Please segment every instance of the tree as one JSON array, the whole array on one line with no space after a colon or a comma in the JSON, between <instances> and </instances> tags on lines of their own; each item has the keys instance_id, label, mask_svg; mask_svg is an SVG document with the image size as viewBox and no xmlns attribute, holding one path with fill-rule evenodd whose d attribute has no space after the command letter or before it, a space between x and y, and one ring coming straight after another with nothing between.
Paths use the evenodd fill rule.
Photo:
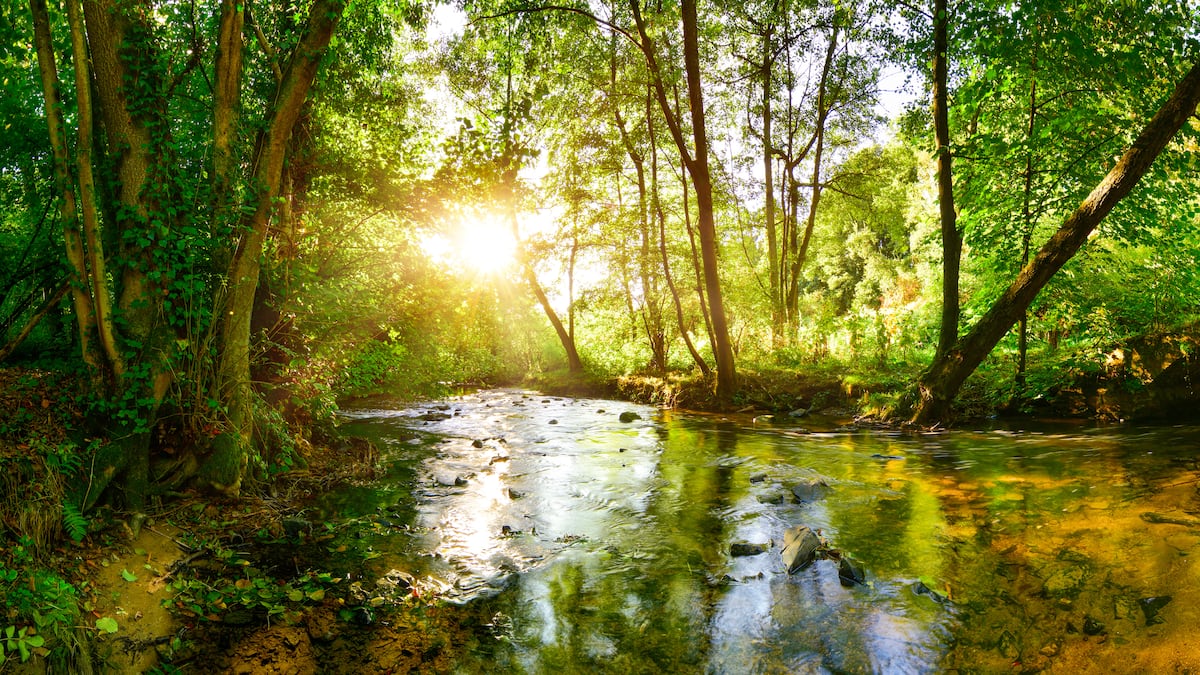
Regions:
<instances>
[{"instance_id":1,"label":"tree","mask_svg":"<svg viewBox=\"0 0 1200 675\"><path fill-rule=\"evenodd\" d=\"M1174 91L1100 183L1064 222L974 326L947 352L937 355L918 383L919 399L911 421L919 423L948 418L950 404L964 381L1020 317L1044 286L1075 254L1114 207L1131 192L1172 139L1194 114L1200 101L1200 63L1196 63L1178 83Z\"/></svg>"},{"instance_id":2,"label":"tree","mask_svg":"<svg viewBox=\"0 0 1200 675\"><path fill-rule=\"evenodd\" d=\"M290 136L345 4L336 0L316 0L305 21L293 24L299 34L287 64L273 84L257 143L249 154L236 145L237 129L247 127L239 106L247 87L243 66L244 6L223 1L215 24L173 6L158 9L150 2L116 3L109 0L66 1L74 59L77 139L72 173L45 0L31 0L48 127L54 154L67 257L74 273L74 305L82 355L89 366L100 412L114 421L109 431L114 440L97 458L93 486L82 498L85 508L97 499L110 481L123 474L127 503L138 512L144 499L151 433L166 400L192 414L193 428L209 423L215 408L224 411L208 457L183 472L229 494L238 494L251 452L250 320L263 243L273 218ZM200 30L216 29L215 87L209 87ZM179 393L198 384L194 390L212 392L186 400ZM206 347L213 328L220 337L215 352ZM161 9L173 19L160 25L154 13ZM211 213L194 207L207 199L213 206ZM102 143L93 143L93 128L102 129ZM192 102L207 101L209 118ZM211 169L210 185L195 180ZM115 252L105 251L104 242L116 242ZM197 382L179 382L179 373ZM216 305L215 316L204 309Z\"/></svg>"},{"instance_id":3,"label":"tree","mask_svg":"<svg viewBox=\"0 0 1200 675\"><path fill-rule=\"evenodd\" d=\"M713 327L714 351L717 369L716 393L718 400L729 401L736 388L736 372L718 266L717 238L714 211L712 178L709 166L708 138L705 125L704 98L702 89L696 4L694 0L682 0L681 17L684 59L693 142L691 147L685 138L681 123L669 101L656 47L640 8L638 0L629 0L639 39L638 46L647 60L655 96L677 149L686 167L696 194L701 257L703 262L704 284Z\"/></svg>"},{"instance_id":4,"label":"tree","mask_svg":"<svg viewBox=\"0 0 1200 675\"><path fill-rule=\"evenodd\" d=\"M957 223L957 212L955 207L952 162L952 150L949 127L948 58L948 26L950 19L947 0L935 0L933 19L934 32L933 49L933 114L937 149L936 153L938 168L938 196L942 243L943 284L941 322L937 351L938 355L947 354L957 338L960 312L959 299L959 285L962 239Z\"/></svg>"}]
</instances>

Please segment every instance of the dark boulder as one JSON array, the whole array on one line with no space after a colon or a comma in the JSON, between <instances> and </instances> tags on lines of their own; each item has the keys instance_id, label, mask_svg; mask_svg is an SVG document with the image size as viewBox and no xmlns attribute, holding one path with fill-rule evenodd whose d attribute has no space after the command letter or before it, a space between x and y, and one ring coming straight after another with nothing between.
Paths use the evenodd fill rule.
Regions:
<instances>
[{"instance_id":1,"label":"dark boulder","mask_svg":"<svg viewBox=\"0 0 1200 675\"><path fill-rule=\"evenodd\" d=\"M847 555L843 555L839 563L839 580L842 585L846 587L850 587L865 583L865 573L861 565Z\"/></svg>"},{"instance_id":2,"label":"dark boulder","mask_svg":"<svg viewBox=\"0 0 1200 675\"><path fill-rule=\"evenodd\" d=\"M1162 617L1158 616L1158 612L1172 600L1172 596L1167 595L1139 599L1138 603L1141 608L1146 620L1146 625L1151 625L1163 623Z\"/></svg>"},{"instance_id":3,"label":"dark boulder","mask_svg":"<svg viewBox=\"0 0 1200 675\"><path fill-rule=\"evenodd\" d=\"M637 413L630 411L626 411L619 414L619 421L623 423L629 423L641 419Z\"/></svg>"}]
</instances>

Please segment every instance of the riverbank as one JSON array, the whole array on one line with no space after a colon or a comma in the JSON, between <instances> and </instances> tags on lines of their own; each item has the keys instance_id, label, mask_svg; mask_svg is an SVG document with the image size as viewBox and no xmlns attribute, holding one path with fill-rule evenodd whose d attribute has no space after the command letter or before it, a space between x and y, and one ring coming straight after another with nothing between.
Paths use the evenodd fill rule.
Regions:
<instances>
[{"instance_id":1,"label":"riverbank","mask_svg":"<svg viewBox=\"0 0 1200 675\"><path fill-rule=\"evenodd\" d=\"M155 496L140 525L106 504L82 514L70 504L71 486L82 480L97 440L87 437L76 383L59 373L26 368L0 368L0 549L0 671L23 674L42 673L144 672L315 673L318 664L347 664L341 669L322 666L320 672L369 672L373 662L381 669L438 668L459 630L452 613L439 610L434 596L424 597L410 589L387 597L377 592L354 597L351 580L330 573L326 561L341 554L325 546L344 524L316 520L310 510L315 500L328 492L375 481L383 470L376 446L361 439L332 437L305 447L303 468L272 475L269 481L248 484L238 500L220 499L191 490Z\"/></svg>"}]
</instances>

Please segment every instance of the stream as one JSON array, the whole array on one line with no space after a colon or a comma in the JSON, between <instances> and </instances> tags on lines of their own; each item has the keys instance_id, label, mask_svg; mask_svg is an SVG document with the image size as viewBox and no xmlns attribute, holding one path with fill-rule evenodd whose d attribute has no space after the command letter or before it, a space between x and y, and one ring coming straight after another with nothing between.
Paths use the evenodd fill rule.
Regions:
<instances>
[{"instance_id":1,"label":"stream","mask_svg":"<svg viewBox=\"0 0 1200 675\"><path fill-rule=\"evenodd\" d=\"M365 562L364 584L397 569L476 620L478 638L459 651L455 668L463 672L770 673L1077 672L1168 672L1200 669L1200 515L1197 488L1200 426L1135 427L1029 423L1021 430L998 428L923 434L860 430L833 419L683 413L615 401L553 397L514 390L486 390L419 406L361 408L345 411L344 434L369 438L382 449L387 473L377 482L329 493L313 509L319 518L360 519L363 524L343 545ZM818 532L830 552L791 575L780 555L785 529L804 524ZM865 569L865 583L843 585L834 556L851 557ZM736 543L766 545L762 554L730 555ZM802 487L827 484L811 495Z\"/></svg>"}]
</instances>

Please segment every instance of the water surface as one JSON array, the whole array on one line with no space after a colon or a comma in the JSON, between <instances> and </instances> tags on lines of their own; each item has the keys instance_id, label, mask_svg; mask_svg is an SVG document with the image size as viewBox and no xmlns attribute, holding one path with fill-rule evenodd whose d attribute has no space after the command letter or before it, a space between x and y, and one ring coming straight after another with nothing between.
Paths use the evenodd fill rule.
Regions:
<instances>
[{"instance_id":1,"label":"water surface","mask_svg":"<svg viewBox=\"0 0 1200 675\"><path fill-rule=\"evenodd\" d=\"M830 421L687 414L614 401L561 398L497 389L420 407L358 409L347 413L346 433L370 437L382 446L390 471L379 483L340 491L321 504L328 514L372 523L354 542L378 574L401 568L478 619L479 635L459 664L463 672L775 673L1070 672L1163 672L1200 669L1200 576L1195 563L1200 535L1197 458L1200 427L1106 428L1071 426L908 435L840 428ZM790 576L780 556L784 530L800 523L820 532L829 549L862 562L868 583L844 587L835 560L825 558ZM825 496L801 503L790 488L816 480L830 485ZM763 554L733 558L729 547L738 542L769 544Z\"/></svg>"}]
</instances>

